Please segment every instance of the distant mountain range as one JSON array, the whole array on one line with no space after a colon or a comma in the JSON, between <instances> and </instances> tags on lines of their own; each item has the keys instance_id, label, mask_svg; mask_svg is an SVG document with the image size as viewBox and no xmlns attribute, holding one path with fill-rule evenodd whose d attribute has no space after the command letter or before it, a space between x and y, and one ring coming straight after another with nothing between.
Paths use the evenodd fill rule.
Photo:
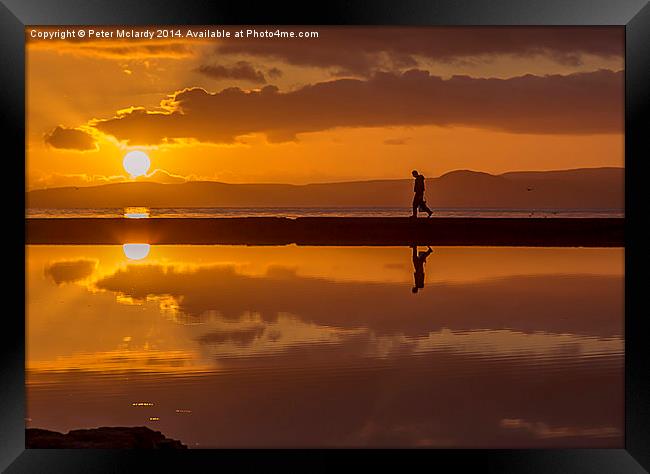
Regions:
<instances>
[{"instance_id":1,"label":"distant mountain range","mask_svg":"<svg viewBox=\"0 0 650 474\"><path fill-rule=\"evenodd\" d=\"M132 206L143 206L154 208L235 207L411 207L413 179L398 180L380 180L299 185L281 184L231 184L208 181L194 181L176 184L162 184L147 182L118 183L87 187L65 187L36 190L27 193L28 208L120 208ZM513 172L497 175L466 170L453 171L436 178L426 179L426 198L429 205L436 208L507 209L624 209L624 168L585 168L568 170L529 172Z\"/></svg>"}]
</instances>

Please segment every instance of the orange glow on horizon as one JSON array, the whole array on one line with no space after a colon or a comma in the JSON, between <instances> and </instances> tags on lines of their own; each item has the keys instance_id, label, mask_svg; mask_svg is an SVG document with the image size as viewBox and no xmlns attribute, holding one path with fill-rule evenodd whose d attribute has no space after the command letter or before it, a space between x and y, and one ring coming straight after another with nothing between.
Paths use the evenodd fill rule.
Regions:
<instances>
[{"instance_id":1,"label":"orange glow on horizon","mask_svg":"<svg viewBox=\"0 0 650 474\"><path fill-rule=\"evenodd\" d=\"M152 42L152 48L144 49L142 41L114 40L84 42L60 41L49 43L30 40L27 45L27 188L94 185L131 180L122 167L123 155L136 149L148 153L157 170L144 177L144 162L135 167L140 181L175 182L186 180L215 180L230 183L304 183L407 178L414 167L431 178L459 168L498 174L510 171L566 169L585 167L623 166L623 132L596 134L513 133L486 126L420 124L416 125L343 126L298 133L295 138L269 135L247 129L232 142L211 143L181 136L168 138L163 143L135 146L97 129L103 120L130 115L169 113L171 95L194 87L213 93L234 87L253 92L271 84L284 94L302 87L339 80L331 69L288 63L273 55L252 59L242 52L212 59L209 54L219 41L182 39ZM423 61L416 67L443 78L464 75L470 78L507 78L536 75L587 73L603 69L619 72L623 67L622 56L585 56L580 64L560 63L549 57L494 55L489 61ZM226 69L238 64L251 64L252 72L245 68L229 77L214 77L199 71L207 56L210 64L223 62ZM202 133L219 133L219 126L205 122ZM135 126L130 132L148 137L152 130ZM368 77L349 73L349 78L362 81ZM263 83L253 83L257 73L265 78ZM220 111L225 118L236 109ZM328 38L340 33L334 28ZM261 120L253 114L251 122Z\"/></svg>"}]
</instances>

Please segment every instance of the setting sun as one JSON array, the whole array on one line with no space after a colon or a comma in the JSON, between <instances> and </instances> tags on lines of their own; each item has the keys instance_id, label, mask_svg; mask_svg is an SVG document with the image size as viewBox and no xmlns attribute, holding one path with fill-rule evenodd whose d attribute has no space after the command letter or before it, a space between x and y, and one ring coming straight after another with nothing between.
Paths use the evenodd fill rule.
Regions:
<instances>
[{"instance_id":1,"label":"setting sun","mask_svg":"<svg viewBox=\"0 0 650 474\"><path fill-rule=\"evenodd\" d=\"M150 165L150 160L147 154L141 151L132 151L127 153L124 157L123 162L123 167L132 177L136 177L145 175L149 169Z\"/></svg>"}]
</instances>

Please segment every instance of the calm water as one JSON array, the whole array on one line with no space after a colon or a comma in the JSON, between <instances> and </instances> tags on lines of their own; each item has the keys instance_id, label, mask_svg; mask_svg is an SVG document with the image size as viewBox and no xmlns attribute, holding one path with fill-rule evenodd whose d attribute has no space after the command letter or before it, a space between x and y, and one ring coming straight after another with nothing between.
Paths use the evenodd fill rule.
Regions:
<instances>
[{"instance_id":1,"label":"calm water","mask_svg":"<svg viewBox=\"0 0 650 474\"><path fill-rule=\"evenodd\" d=\"M412 209L408 208L205 208L145 209L149 217L196 217L200 218L223 217L255 217L276 216L293 218L314 216L329 217L402 217L410 215ZM602 217L624 217L624 211L615 209L611 210L568 209L562 210L510 210L488 209L445 209L435 210L434 217L510 217L514 218L523 217L564 217L579 218ZM27 217L55 218L72 217L123 217L126 209L120 208L107 208L103 209L27 209Z\"/></svg>"},{"instance_id":2,"label":"calm water","mask_svg":"<svg viewBox=\"0 0 650 474\"><path fill-rule=\"evenodd\" d=\"M535 248L434 248L424 263L424 246L414 261L411 247L374 248L210 246L28 246L27 381L28 426L62 431L97 426L149 426L192 447L397 446L471 447L623 447L623 249Z\"/></svg>"}]
</instances>

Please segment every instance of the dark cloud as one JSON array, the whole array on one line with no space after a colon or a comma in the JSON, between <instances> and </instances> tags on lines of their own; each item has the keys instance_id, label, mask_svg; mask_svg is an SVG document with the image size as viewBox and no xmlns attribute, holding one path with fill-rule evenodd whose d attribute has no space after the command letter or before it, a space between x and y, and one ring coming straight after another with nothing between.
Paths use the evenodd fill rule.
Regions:
<instances>
[{"instance_id":1,"label":"dark cloud","mask_svg":"<svg viewBox=\"0 0 650 474\"><path fill-rule=\"evenodd\" d=\"M80 151L95 150L96 148L96 144L94 138L88 133L79 129L69 128L65 128L61 126L56 126L51 132L47 133L44 137L45 142L54 148L67 149L71 149Z\"/></svg>"},{"instance_id":2,"label":"dark cloud","mask_svg":"<svg viewBox=\"0 0 650 474\"><path fill-rule=\"evenodd\" d=\"M266 79L262 71L257 70L249 63L245 61L240 61L231 66L219 65L200 65L197 71L206 76L215 79L228 79L248 81L257 84L266 84Z\"/></svg>"},{"instance_id":3,"label":"dark cloud","mask_svg":"<svg viewBox=\"0 0 650 474\"><path fill-rule=\"evenodd\" d=\"M69 283L81 280L90 276L94 271L96 266L96 262L92 260L77 260L73 261L62 261L53 263L47 266L44 271L45 275L49 277L58 285L65 283Z\"/></svg>"},{"instance_id":4,"label":"dark cloud","mask_svg":"<svg viewBox=\"0 0 650 474\"><path fill-rule=\"evenodd\" d=\"M424 125L477 127L516 133L563 134L623 133L623 73L603 70L593 72L543 76L528 75L506 79L485 79L457 76L444 80L425 71L413 69L400 74L377 73L367 80L341 79L310 85L284 93L272 85L252 92L230 87L214 94L196 87L177 92L164 104L170 112L154 113L139 109L125 112L113 118L92 122L99 130L131 144L160 144L183 138L192 138L203 142L232 143L241 135L257 132L265 134L271 142L293 141L298 133L323 131L337 127L415 126Z\"/></svg>"},{"instance_id":5,"label":"dark cloud","mask_svg":"<svg viewBox=\"0 0 650 474\"><path fill-rule=\"evenodd\" d=\"M416 66L420 58L446 63L465 62L474 58L507 55L530 57L537 55L545 55L562 64L577 65L581 63L583 55L590 54L605 57L622 57L624 50L624 29L619 27L463 27L319 28L319 38L298 40L292 39L245 39L220 43L215 50L220 57L226 54L245 54L281 60L294 65L334 68L339 74L354 74L367 75L377 69L408 68Z\"/></svg>"}]
</instances>

